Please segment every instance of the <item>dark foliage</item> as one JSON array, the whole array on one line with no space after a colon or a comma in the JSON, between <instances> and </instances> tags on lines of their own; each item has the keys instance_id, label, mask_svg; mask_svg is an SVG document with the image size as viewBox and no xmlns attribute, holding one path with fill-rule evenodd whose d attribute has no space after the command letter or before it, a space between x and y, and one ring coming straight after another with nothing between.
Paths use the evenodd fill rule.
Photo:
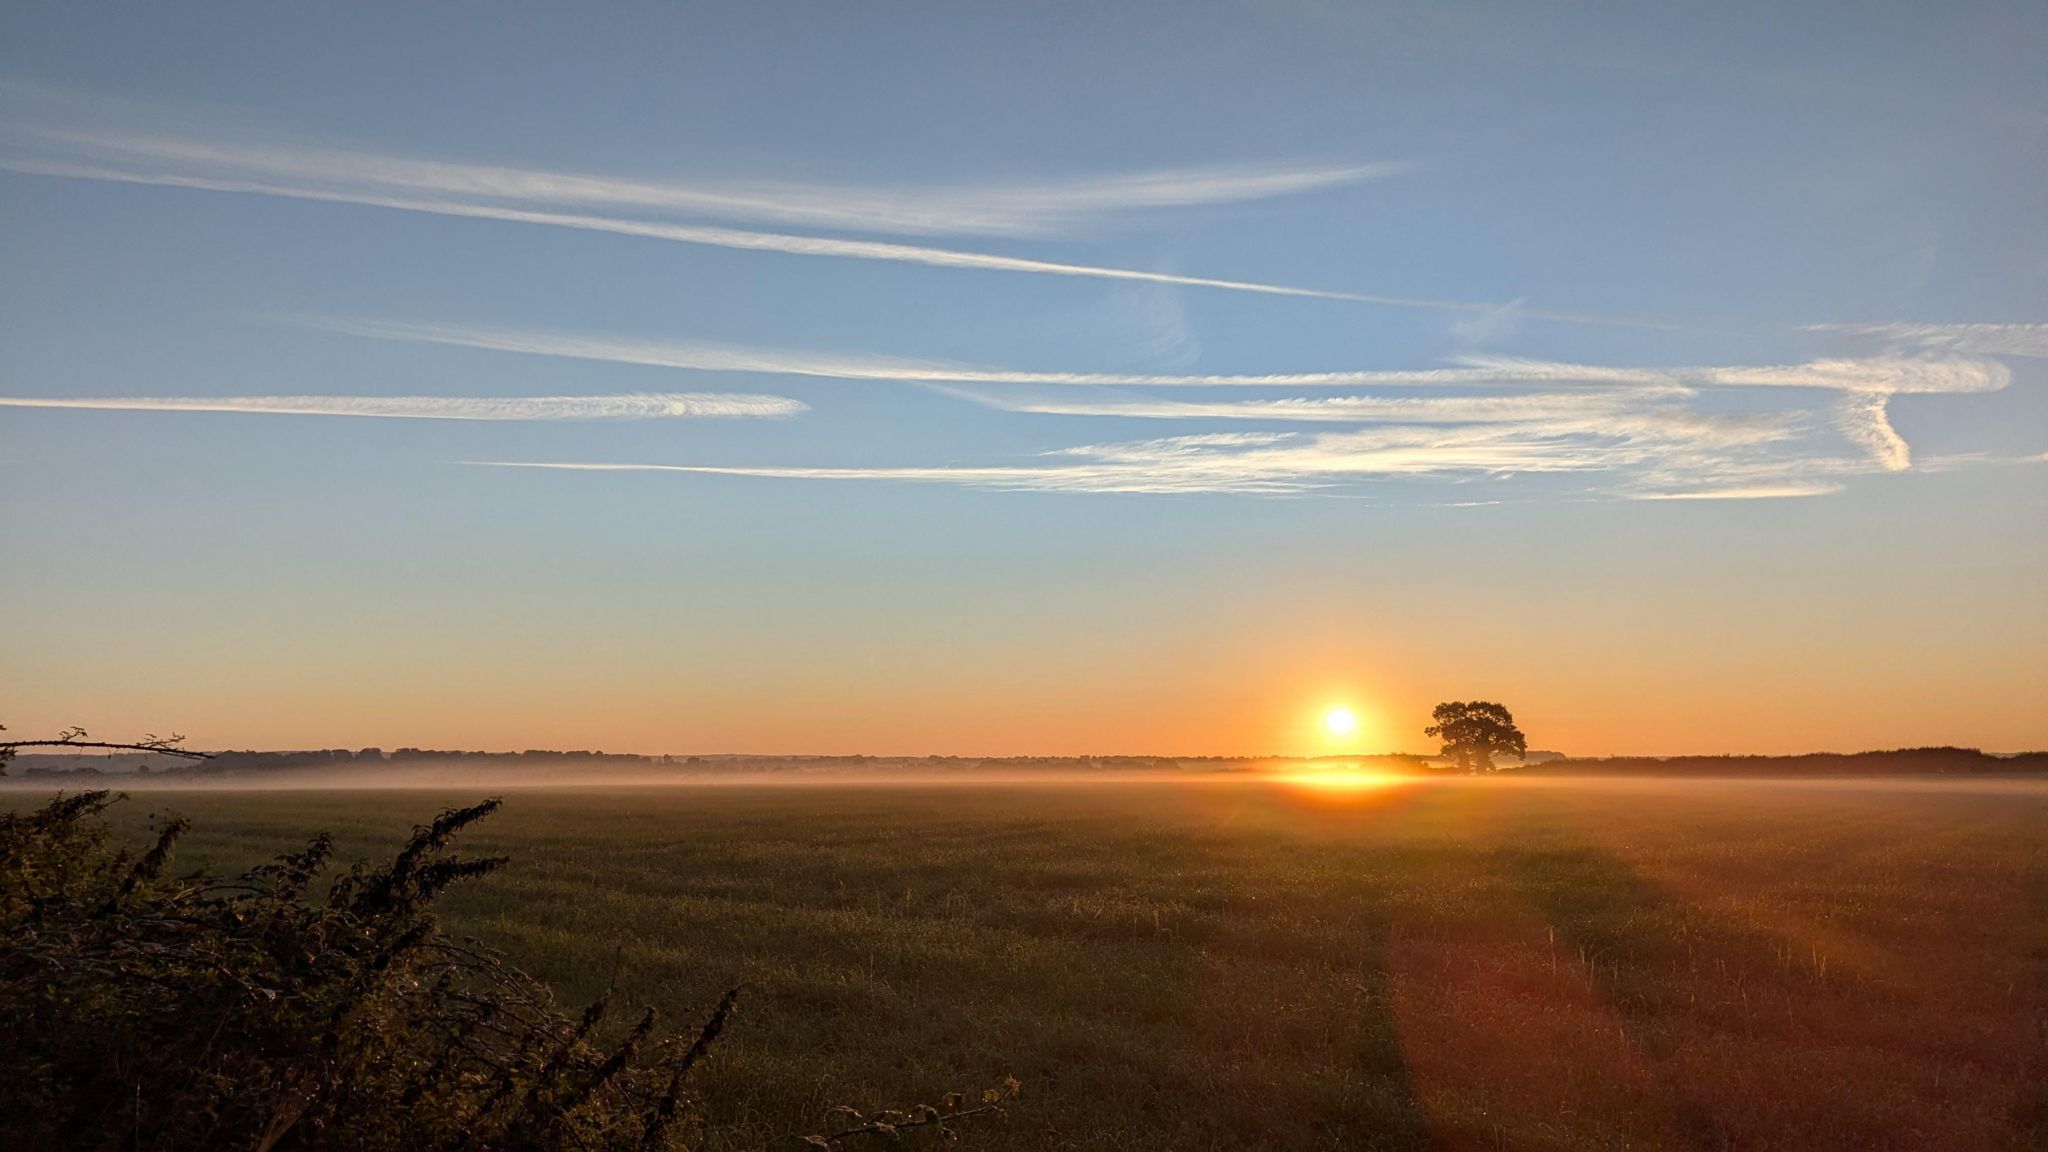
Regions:
<instances>
[{"instance_id":1,"label":"dark foliage","mask_svg":"<svg viewBox=\"0 0 2048 1152\"><path fill-rule=\"evenodd\" d=\"M498 869L504 858L465 858L450 851L456 834L498 807L495 800L441 814L382 868L357 867L318 898L311 891L332 853L327 837L231 881L172 874L168 862L185 822L171 819L140 856L110 846L102 813L114 800L103 791L60 798L31 814L0 813L0 1059L0 1147L90 1149L671 1149L690 1143L688 1075L733 1014L737 993L727 994L701 1029L663 1038L649 1009L608 1045L596 1041L613 1003L609 994L573 1017L557 1011L544 987L480 948L444 936L430 909L448 885Z\"/></svg>"},{"instance_id":2,"label":"dark foliage","mask_svg":"<svg viewBox=\"0 0 2048 1152\"><path fill-rule=\"evenodd\" d=\"M1524 756L1527 752L1526 738L1516 725L1510 712L1501 704L1483 701L1452 701L1437 705L1432 714L1433 724L1424 729L1425 735L1442 740L1442 754L1452 757L1461 769L1478 772L1493 771L1492 757L1497 754Z\"/></svg>"}]
</instances>

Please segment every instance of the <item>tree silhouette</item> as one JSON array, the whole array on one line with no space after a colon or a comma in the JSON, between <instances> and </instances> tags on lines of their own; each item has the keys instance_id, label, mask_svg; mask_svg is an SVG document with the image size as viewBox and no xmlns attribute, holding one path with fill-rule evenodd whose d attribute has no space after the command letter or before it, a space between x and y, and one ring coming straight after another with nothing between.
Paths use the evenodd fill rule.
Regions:
<instances>
[{"instance_id":1,"label":"tree silhouette","mask_svg":"<svg viewBox=\"0 0 2048 1152\"><path fill-rule=\"evenodd\" d=\"M1492 756L1497 753L1525 756L1527 749L1525 735L1517 728L1509 710L1501 704L1482 701L1452 701L1437 705L1432 714L1435 723L1425 728L1425 735L1442 739L1442 754L1452 757L1461 769L1473 772L1493 771Z\"/></svg>"}]
</instances>

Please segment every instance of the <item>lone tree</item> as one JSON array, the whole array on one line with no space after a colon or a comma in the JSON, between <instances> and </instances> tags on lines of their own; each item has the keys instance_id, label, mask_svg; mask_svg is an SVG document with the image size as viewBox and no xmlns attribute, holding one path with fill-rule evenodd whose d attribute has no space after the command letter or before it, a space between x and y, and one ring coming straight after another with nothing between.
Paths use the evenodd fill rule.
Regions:
<instances>
[{"instance_id":1,"label":"lone tree","mask_svg":"<svg viewBox=\"0 0 2048 1152\"><path fill-rule=\"evenodd\" d=\"M1525 736L1516 726L1510 712L1501 704L1482 701L1452 701L1437 705L1431 714L1435 723L1425 728L1425 735L1442 739L1442 755L1451 756L1461 769L1475 773L1493 771L1492 756L1497 753L1525 756L1527 748Z\"/></svg>"}]
</instances>

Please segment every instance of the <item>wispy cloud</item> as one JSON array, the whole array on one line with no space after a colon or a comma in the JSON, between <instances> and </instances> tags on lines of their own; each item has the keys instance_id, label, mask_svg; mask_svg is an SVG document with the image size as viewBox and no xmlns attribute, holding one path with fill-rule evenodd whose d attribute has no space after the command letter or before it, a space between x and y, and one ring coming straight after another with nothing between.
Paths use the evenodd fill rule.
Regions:
<instances>
[{"instance_id":1,"label":"wispy cloud","mask_svg":"<svg viewBox=\"0 0 2048 1152\"><path fill-rule=\"evenodd\" d=\"M662 393L583 396L512 397L502 398L419 396L364 397L358 396L137 397L119 398L75 397L0 397L0 407L97 410L370 417L482 421L588 421L678 418L741 418L786 417L808 410L800 400L768 395L700 393Z\"/></svg>"},{"instance_id":2,"label":"wispy cloud","mask_svg":"<svg viewBox=\"0 0 2048 1152\"><path fill-rule=\"evenodd\" d=\"M1071 394L1026 397L1008 393L945 388L945 392L1001 411L1053 415L1184 420L1244 420L1335 423L1400 423L1423 424L1510 423L1547 420L1600 418L1625 413L1654 400L1666 400L1694 395L1689 388L1645 386L1610 390L1492 396L1418 397L1345 396L1217 401L1186 401L1147 396L1122 396L1108 400Z\"/></svg>"},{"instance_id":3,"label":"wispy cloud","mask_svg":"<svg viewBox=\"0 0 2048 1152\"><path fill-rule=\"evenodd\" d=\"M785 477L938 481L1023 488L1275 491L1324 486L1318 467L1338 476L1552 471L1563 463L1638 473L1642 491L1684 495L1710 490L1738 494L1814 487L1791 462L1749 461L1739 476L1729 474L1737 454L1784 440L1805 421L1804 411L1697 411L1690 403L1705 391L1791 390L1831 394L1830 423L1865 456L1853 471L1902 471L1912 466L1911 448L1890 422L1887 405L1894 394L1979 394L2008 386L2012 372L1999 361L1980 357L1896 356L1823 359L1791 364L1652 367L1592 365L1496 356L1462 356L1449 367L1254 374L1024 371L897 357L677 341L634 340L604 335L368 321L315 321L320 327L377 338L680 369L916 383L999 410L1040 415L1163 420L1310 423L1406 430L1422 438L1399 451L1329 453L1328 439L1311 455L1278 450L1219 460L1214 445L1198 448L1199 467L1177 454L1168 478L1111 456L1087 465L939 469L821 470L798 467L744 470L738 474ZM1385 392L1494 390L1487 394L1433 395L1375 394L1210 400L1100 391L1131 388L1316 390L1341 387Z\"/></svg>"},{"instance_id":4,"label":"wispy cloud","mask_svg":"<svg viewBox=\"0 0 2048 1152\"><path fill-rule=\"evenodd\" d=\"M1656 470L1659 491L1674 488L1673 475L1700 489L1728 486L1722 462L1748 459L1794 433L1796 420L1653 411L1590 421L1579 418L1447 426L1391 425L1325 433L1261 432L1207 434L1088 445L1052 451L1028 464L871 468L518 461L477 461L484 466L568 471L708 474L803 480L938 483L1007 490L1114 493L1302 493L1385 479L1470 479L1582 474L1595 489L1628 496L1638 475Z\"/></svg>"},{"instance_id":5,"label":"wispy cloud","mask_svg":"<svg viewBox=\"0 0 2048 1152\"><path fill-rule=\"evenodd\" d=\"M2011 370L1997 361L1978 358L1889 357L1822 359L1791 365L1673 369L1672 379L1701 387L1789 387L1868 393L1960 393L2000 391L2010 383Z\"/></svg>"},{"instance_id":6,"label":"wispy cloud","mask_svg":"<svg viewBox=\"0 0 2048 1152\"><path fill-rule=\"evenodd\" d=\"M16 125L1 140L0 169L56 177L268 196L563 228L735 249L1176 286L1476 314L1492 312L1497 303L1345 291L1038 259L913 244L756 230L704 223L702 219L797 222L849 231L897 234L966 232L1026 234L1105 214L1178 205L1227 203L1330 187L1391 175L1399 164L1291 165L1187 169L998 188L879 191L797 184L694 186L403 158L353 151L239 144L172 136ZM1665 320L1524 308L1524 319L1647 327L1675 327Z\"/></svg>"},{"instance_id":7,"label":"wispy cloud","mask_svg":"<svg viewBox=\"0 0 2048 1152\"><path fill-rule=\"evenodd\" d=\"M1818 481L1814 482L1749 486L1674 492L1644 492L1633 494L1632 499L1658 501L1737 500L1798 498L1826 495L1841 491L1843 486L1838 482Z\"/></svg>"},{"instance_id":8,"label":"wispy cloud","mask_svg":"<svg viewBox=\"0 0 2048 1152\"><path fill-rule=\"evenodd\" d=\"M1137 361L1149 367L1183 369L1195 363L1200 357L1201 347L1187 316L1180 288L1164 285L1133 285L1117 294L1106 311L1111 324L1119 334L1130 341Z\"/></svg>"},{"instance_id":9,"label":"wispy cloud","mask_svg":"<svg viewBox=\"0 0 2048 1152\"><path fill-rule=\"evenodd\" d=\"M1522 301L1516 300L1485 311L1459 317L1451 322L1449 329L1452 336L1469 346L1478 346L1502 340L1517 333L1523 326Z\"/></svg>"},{"instance_id":10,"label":"wispy cloud","mask_svg":"<svg viewBox=\"0 0 2048 1152\"><path fill-rule=\"evenodd\" d=\"M947 268L1000 271L1182 286L1297 298L1309 298L1406 308L1466 312L1485 311L1493 305L1473 302L1328 290L1259 282L1053 261L899 243L756 231L720 226L613 217L420 196L389 195L372 190L318 187L128 169L90 164L0 156L0 170L69 178L259 195L590 231L691 244L794 255L852 258ZM1524 310L1526 318L1559 322L1647 327L1673 327L1663 320L1535 310Z\"/></svg>"},{"instance_id":11,"label":"wispy cloud","mask_svg":"<svg viewBox=\"0 0 2048 1152\"><path fill-rule=\"evenodd\" d=\"M332 189L257 181L174 174L0 156L0 169L48 176L272 196L460 217L542 225L709 246L807 256L845 257L950 268L1016 272L1186 286L1297 298L1311 298L1411 308L1462 311L1484 310L1488 305L1458 301L1334 291L1231 279L1191 276L895 243L755 231L720 226L676 223L514 207L448 199L390 195L368 190ZM1533 318L1571 322L1669 326L1660 322L1532 310L1524 314Z\"/></svg>"},{"instance_id":12,"label":"wispy cloud","mask_svg":"<svg viewBox=\"0 0 2048 1152\"><path fill-rule=\"evenodd\" d=\"M1990 356L2048 357L2048 324L2003 324L1981 323L1941 324L1892 322L1884 323L1806 325L1804 330L1854 336L1881 343L1887 350L1885 358L1818 361L1784 377L1782 382L1801 383L1818 369L1823 374L1852 381L1834 407L1835 423L1845 437L1863 447L1886 471L1903 471L1913 466L1911 447L1891 423L1888 408L1889 396L1901 393L1993 391L2005 387L2011 380L2011 370ZM1887 365L1876 372L1869 366Z\"/></svg>"},{"instance_id":13,"label":"wispy cloud","mask_svg":"<svg viewBox=\"0 0 2048 1152\"><path fill-rule=\"evenodd\" d=\"M1904 446L1859 440L1867 455L1842 456L1813 441L1803 412L1699 412L1677 405L1591 407L1566 403L1575 397L1447 398L1454 401L1537 400L1522 412L1474 407L1472 421L1383 423L1326 432L1233 432L1092 444L1056 450L1022 463L904 467L743 466L624 462L476 461L481 466L587 472L648 472L847 482L933 483L1002 490L1090 493L1230 493L1276 495L1334 491L1367 482L1400 479L1468 483L1565 479L1582 495L1655 500L1761 499L1821 495L1841 489L1846 479L1902 467ZM1858 395L1851 402L1882 403L1883 395ZM1448 418L1456 409L1428 408L1419 411Z\"/></svg>"},{"instance_id":14,"label":"wispy cloud","mask_svg":"<svg viewBox=\"0 0 2048 1152\"><path fill-rule=\"evenodd\" d=\"M363 151L249 144L139 133L50 130L25 133L53 148L118 167L148 165L163 171L251 181L520 204L678 215L888 234L1042 236L1093 226L1134 211L1227 204L1290 196L1388 178L1412 169L1403 162L1216 164L1010 184L952 185L926 183L889 187L780 181L651 180L402 157Z\"/></svg>"},{"instance_id":15,"label":"wispy cloud","mask_svg":"<svg viewBox=\"0 0 2048 1152\"><path fill-rule=\"evenodd\" d=\"M1832 395L1828 416L1844 438L1866 454L1861 471L1904 471L1914 455L1887 416L1892 395L1992 393L2011 382L2011 368L1983 357L1872 357L1771 365L1632 367L1497 357L1456 357L1450 367L1230 375L1021 371L888 357L560 332L332 320L314 324L353 334L518 353L682 369L920 383L996 410L1053 416L1239 422L1301 422L1439 430L1397 455L1254 455L1248 459L1177 461L1173 476L1136 478L1116 460L1046 472L1042 467L852 471L778 467L744 474L787 478L925 480L1032 488L1154 489L1281 490L1325 485L1299 461L1332 462L1334 476L1439 471L1547 471L1562 462L1596 458L1611 469L1640 471L1642 485L1692 493L1708 483L1736 493L1807 487L1781 463L1758 463L1768 474L1726 475L1726 454L1788 439L1803 412L1699 412L1689 404L1702 393L1782 389ZM1207 400L1099 392L1106 389L1361 388L1394 394ZM1406 396L1400 393L1442 387L1480 396ZM1469 433L1476 423L1498 426L1489 436ZM1645 445L1683 445L1683 451L1645 451ZM1523 392L1531 386L1564 392Z\"/></svg>"},{"instance_id":16,"label":"wispy cloud","mask_svg":"<svg viewBox=\"0 0 2048 1152\"><path fill-rule=\"evenodd\" d=\"M1871 324L1820 324L1804 326L1807 331L1836 333L1873 338L1893 348L1911 348L1951 354L2033 357L2048 357L2048 323L2023 323L2011 324L1977 323L1938 324L1892 322Z\"/></svg>"},{"instance_id":17,"label":"wispy cloud","mask_svg":"<svg viewBox=\"0 0 2048 1152\"><path fill-rule=\"evenodd\" d=\"M1888 471L1903 471L1912 465L1910 447L1890 423L1887 410L1889 394L1878 392L1848 394L1837 401L1835 410L1837 426L1849 440L1865 448Z\"/></svg>"},{"instance_id":18,"label":"wispy cloud","mask_svg":"<svg viewBox=\"0 0 2048 1152\"><path fill-rule=\"evenodd\" d=\"M1972 453L1956 453L1915 459L1913 467L1918 472L1956 472L1980 469L2048 464L2048 451L2017 455L2004 455L1976 452Z\"/></svg>"},{"instance_id":19,"label":"wispy cloud","mask_svg":"<svg viewBox=\"0 0 2048 1152\"><path fill-rule=\"evenodd\" d=\"M1384 388L1543 385L1727 388L1784 387L1856 392L1992 392L2010 383L2010 370L1994 360L1909 358L1827 359L1787 365L1676 367L1616 367L1494 356L1460 356L1443 368L1244 374L1019 371L911 358L672 340L648 340L587 333L345 319L307 321L320 328L380 339L429 343L566 358L709 371L733 371L839 379L937 383L1095 387Z\"/></svg>"}]
</instances>

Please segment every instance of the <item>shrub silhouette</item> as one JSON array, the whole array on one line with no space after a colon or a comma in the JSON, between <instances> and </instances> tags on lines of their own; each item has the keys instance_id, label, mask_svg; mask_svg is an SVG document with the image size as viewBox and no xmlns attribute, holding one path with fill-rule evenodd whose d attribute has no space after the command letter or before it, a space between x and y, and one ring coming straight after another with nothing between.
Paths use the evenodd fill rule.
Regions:
<instances>
[{"instance_id":1,"label":"shrub silhouette","mask_svg":"<svg viewBox=\"0 0 2048 1152\"><path fill-rule=\"evenodd\" d=\"M450 851L455 835L499 806L497 800L441 813L382 868L357 867L318 899L309 892L332 854L327 837L232 880L170 874L171 851L186 822L172 819L139 857L111 846L102 813L115 799L103 790L62 797L27 815L0 814L0 1069L0 1146L13 1148L334 1150L409 1149L674 1149L689 1143L687 1079L733 1014L738 990L726 994L701 1029L659 1037L652 1009L608 1046L595 1039L612 1005L609 993L573 1017L557 1011L546 988L481 948L444 935L430 907L449 885L502 867L503 857L465 858Z\"/></svg>"}]
</instances>

